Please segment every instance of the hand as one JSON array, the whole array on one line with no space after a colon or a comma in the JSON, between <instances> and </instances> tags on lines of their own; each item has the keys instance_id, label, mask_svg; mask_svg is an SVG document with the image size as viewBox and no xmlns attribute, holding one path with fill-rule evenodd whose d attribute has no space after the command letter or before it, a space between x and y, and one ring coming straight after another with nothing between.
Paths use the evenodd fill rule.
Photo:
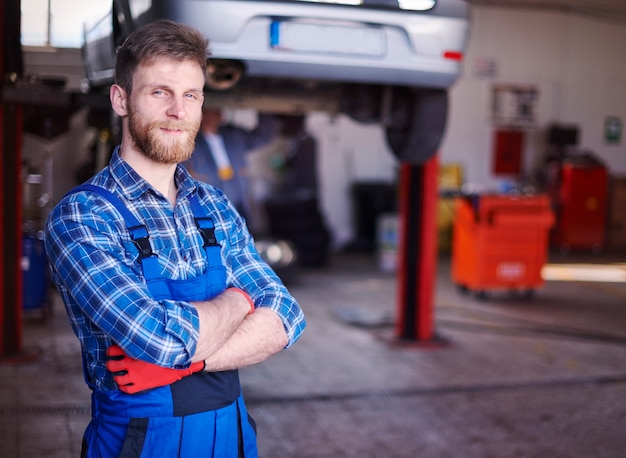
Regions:
<instances>
[{"instance_id":1,"label":"hand","mask_svg":"<svg viewBox=\"0 0 626 458\"><path fill-rule=\"evenodd\" d=\"M169 385L187 376L204 369L205 365L204 361L193 363L189 368L183 369L173 369L167 368L132 358L125 354L123 350L117 345L113 345L108 348L106 353L108 358L106 364L106 369L113 373L113 377L120 390L128 394L132 394L149 389Z\"/></svg>"}]
</instances>

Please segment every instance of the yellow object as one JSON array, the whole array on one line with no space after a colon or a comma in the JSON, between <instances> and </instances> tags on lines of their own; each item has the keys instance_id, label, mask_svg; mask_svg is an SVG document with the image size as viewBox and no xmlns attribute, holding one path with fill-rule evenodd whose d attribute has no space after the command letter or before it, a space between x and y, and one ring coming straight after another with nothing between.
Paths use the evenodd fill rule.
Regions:
<instances>
[{"instance_id":1,"label":"yellow object","mask_svg":"<svg viewBox=\"0 0 626 458\"><path fill-rule=\"evenodd\" d=\"M452 230L454 222L454 198L450 197L439 197L437 204L437 222L438 244L438 249L439 253L449 253L451 250L452 234Z\"/></svg>"},{"instance_id":2,"label":"yellow object","mask_svg":"<svg viewBox=\"0 0 626 458\"><path fill-rule=\"evenodd\" d=\"M439 174L439 192L444 195L439 197L437 204L437 221L438 253L450 253L452 241L452 230L454 222L454 198L446 196L446 192L459 192L463 183L463 170L460 164L452 163L450 164L440 165Z\"/></svg>"},{"instance_id":3,"label":"yellow object","mask_svg":"<svg viewBox=\"0 0 626 458\"><path fill-rule=\"evenodd\" d=\"M453 163L451 164L440 165L439 176L439 191L454 190L460 190L463 183L462 165Z\"/></svg>"},{"instance_id":4,"label":"yellow object","mask_svg":"<svg viewBox=\"0 0 626 458\"><path fill-rule=\"evenodd\" d=\"M234 171L231 165L228 166L219 168L218 172L219 176L219 178L223 181L227 181L233 179L234 175Z\"/></svg>"}]
</instances>

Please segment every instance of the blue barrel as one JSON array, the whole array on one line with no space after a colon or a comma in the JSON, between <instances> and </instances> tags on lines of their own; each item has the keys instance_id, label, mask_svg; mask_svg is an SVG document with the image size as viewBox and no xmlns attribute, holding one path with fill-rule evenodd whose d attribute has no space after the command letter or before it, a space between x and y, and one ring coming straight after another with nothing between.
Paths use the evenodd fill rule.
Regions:
<instances>
[{"instance_id":1,"label":"blue barrel","mask_svg":"<svg viewBox=\"0 0 626 458\"><path fill-rule=\"evenodd\" d=\"M47 264L43 240L37 237L29 235L23 236L22 261L23 287L23 306L24 310L41 309L46 305L48 285Z\"/></svg>"}]
</instances>

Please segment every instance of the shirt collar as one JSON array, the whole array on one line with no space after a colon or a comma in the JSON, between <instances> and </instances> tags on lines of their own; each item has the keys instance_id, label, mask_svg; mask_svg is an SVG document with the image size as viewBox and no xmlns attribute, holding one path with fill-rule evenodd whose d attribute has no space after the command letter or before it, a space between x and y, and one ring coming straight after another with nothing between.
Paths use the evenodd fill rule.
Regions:
<instances>
[{"instance_id":1,"label":"shirt collar","mask_svg":"<svg viewBox=\"0 0 626 458\"><path fill-rule=\"evenodd\" d=\"M112 177L120 187L122 192L128 199L133 200L139 198L144 194L150 192L155 193L154 188L144 179L125 161L120 157L119 152L120 146L117 146L113 152L110 162L110 169ZM177 198L185 197L196 190L197 186L196 182L191 176L184 166L178 164L176 168L174 177L178 192Z\"/></svg>"}]
</instances>

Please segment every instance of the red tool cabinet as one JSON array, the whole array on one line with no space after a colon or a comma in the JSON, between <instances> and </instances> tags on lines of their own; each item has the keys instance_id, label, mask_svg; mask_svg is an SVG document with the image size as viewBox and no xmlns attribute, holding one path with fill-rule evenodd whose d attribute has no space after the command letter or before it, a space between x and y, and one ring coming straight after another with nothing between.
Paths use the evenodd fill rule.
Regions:
<instances>
[{"instance_id":1,"label":"red tool cabinet","mask_svg":"<svg viewBox=\"0 0 626 458\"><path fill-rule=\"evenodd\" d=\"M472 198L459 197L455 199L455 216L452 251L452 278L455 284L463 290L471 290L484 297L487 291L494 290L522 291L531 294L535 288L543 284L541 271L547 259L549 228L555 222L548 195L528 196L512 196L484 195Z\"/></svg>"},{"instance_id":2,"label":"red tool cabinet","mask_svg":"<svg viewBox=\"0 0 626 458\"><path fill-rule=\"evenodd\" d=\"M608 174L606 168L598 161L586 155L568 157L562 161L558 175L558 183L552 197L557 220L552 235L551 242L553 246L565 251L572 249L587 249L598 252L602 250L605 243L608 191Z\"/></svg>"}]
</instances>

